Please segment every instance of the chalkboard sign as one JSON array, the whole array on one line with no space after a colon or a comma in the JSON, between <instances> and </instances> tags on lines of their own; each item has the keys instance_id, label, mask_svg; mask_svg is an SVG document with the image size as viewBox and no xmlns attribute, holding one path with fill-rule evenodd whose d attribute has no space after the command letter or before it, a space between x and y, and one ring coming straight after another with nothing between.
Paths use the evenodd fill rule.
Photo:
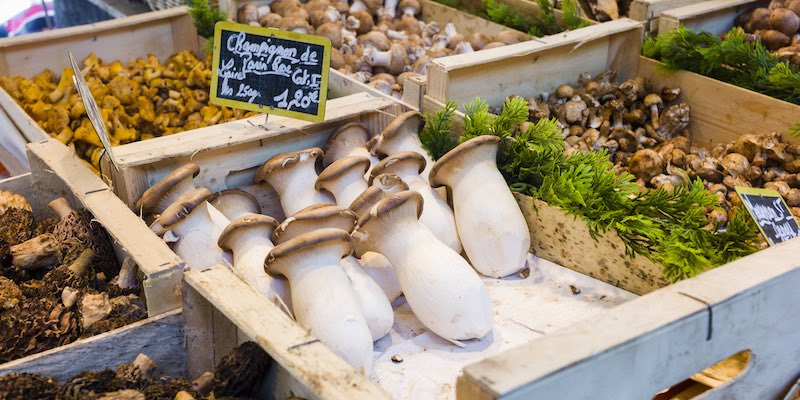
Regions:
<instances>
[{"instance_id":1,"label":"chalkboard sign","mask_svg":"<svg viewBox=\"0 0 800 400\"><path fill-rule=\"evenodd\" d=\"M757 224L770 245L774 245L781 242L800 236L800 229L789 208L781 196L777 191L766 189L760 189L745 187L735 187L736 190L743 203Z\"/></svg>"},{"instance_id":2,"label":"chalkboard sign","mask_svg":"<svg viewBox=\"0 0 800 400\"><path fill-rule=\"evenodd\" d=\"M211 103L317 122L324 120L331 46L329 38L227 22L218 22L215 27L211 88Z\"/></svg>"}]
</instances>

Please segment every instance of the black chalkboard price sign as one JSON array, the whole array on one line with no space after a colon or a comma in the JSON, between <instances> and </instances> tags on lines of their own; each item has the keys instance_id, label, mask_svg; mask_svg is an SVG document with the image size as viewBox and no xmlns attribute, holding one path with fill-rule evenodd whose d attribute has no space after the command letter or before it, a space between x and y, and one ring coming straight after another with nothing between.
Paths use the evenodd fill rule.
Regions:
<instances>
[{"instance_id":1,"label":"black chalkboard price sign","mask_svg":"<svg viewBox=\"0 0 800 400\"><path fill-rule=\"evenodd\" d=\"M316 122L322 121L324 117L330 61L331 44L329 38L228 22L218 22L215 27L211 88L211 102L215 104L279 115Z\"/></svg>"},{"instance_id":2,"label":"black chalkboard price sign","mask_svg":"<svg viewBox=\"0 0 800 400\"><path fill-rule=\"evenodd\" d=\"M743 203L756 222L759 228L771 246L796 237L800 236L800 229L789 208L779 193L773 190L744 187L735 187L736 190Z\"/></svg>"}]
</instances>

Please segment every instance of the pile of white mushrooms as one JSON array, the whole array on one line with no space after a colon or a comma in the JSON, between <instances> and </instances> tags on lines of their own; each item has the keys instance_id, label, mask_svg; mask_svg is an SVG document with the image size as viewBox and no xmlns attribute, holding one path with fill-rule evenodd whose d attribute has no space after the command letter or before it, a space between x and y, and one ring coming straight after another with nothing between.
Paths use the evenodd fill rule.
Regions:
<instances>
[{"instance_id":1,"label":"pile of white mushrooms","mask_svg":"<svg viewBox=\"0 0 800 400\"><path fill-rule=\"evenodd\" d=\"M514 30L506 30L494 35L475 33L468 35L459 34L451 22L440 28L439 23L419 20L421 5L419 0L354 0L350 3L342 0L312 0L305 2L298 0L277 0L269 4L262 2L241 3L237 15L237 22L329 37L332 45L331 67L351 76L386 94L400 98L405 80L418 75L426 75L428 63L435 58L499 47L524 41L528 36Z\"/></svg>"},{"instance_id":2,"label":"pile of white mushrooms","mask_svg":"<svg viewBox=\"0 0 800 400\"><path fill-rule=\"evenodd\" d=\"M238 276L285 311L352 366L370 375L373 342L387 335L395 322L391 304L402 294L417 318L432 332L460 347L465 340L482 338L493 329L493 304L479 274L499 279L524 269L531 238L522 214L495 163L500 140L493 136L483 136L467 141L433 163L419 142L420 114L414 111L400 115L375 137L358 121L342 125L331 135L324 149L312 148L275 155L254 172L254 182L276 190L286 219L281 222L264 214L255 198L240 190L228 190L215 194L192 183L200 168L192 163L178 168L146 192L136 205L145 213L158 214L152 228L163 236L190 268L202 269L218 263L230 266ZM447 186L453 209L432 186Z\"/></svg>"}]
</instances>

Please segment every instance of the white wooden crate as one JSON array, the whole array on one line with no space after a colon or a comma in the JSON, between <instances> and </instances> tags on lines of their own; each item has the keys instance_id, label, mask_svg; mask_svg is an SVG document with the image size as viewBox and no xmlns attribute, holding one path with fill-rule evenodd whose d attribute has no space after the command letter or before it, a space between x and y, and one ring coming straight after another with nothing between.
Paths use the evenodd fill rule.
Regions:
<instances>
[{"instance_id":1,"label":"white wooden crate","mask_svg":"<svg viewBox=\"0 0 800 400\"><path fill-rule=\"evenodd\" d=\"M697 32L705 31L714 34L725 34L733 28L736 17L749 9L759 7L766 7L770 4L768 0L711 0L665 10L659 22L659 32L669 32L680 25Z\"/></svg>"}]
</instances>

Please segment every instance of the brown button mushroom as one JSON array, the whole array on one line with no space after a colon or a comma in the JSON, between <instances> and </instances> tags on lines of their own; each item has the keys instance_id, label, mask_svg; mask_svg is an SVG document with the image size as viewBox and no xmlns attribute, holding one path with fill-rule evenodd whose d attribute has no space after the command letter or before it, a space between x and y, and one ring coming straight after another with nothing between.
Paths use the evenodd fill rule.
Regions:
<instances>
[{"instance_id":1,"label":"brown button mushroom","mask_svg":"<svg viewBox=\"0 0 800 400\"><path fill-rule=\"evenodd\" d=\"M237 22L244 24L249 24L252 22L258 22L259 18L258 8L252 3L246 3L239 8L237 14Z\"/></svg>"},{"instance_id":2,"label":"brown button mushroom","mask_svg":"<svg viewBox=\"0 0 800 400\"><path fill-rule=\"evenodd\" d=\"M277 27L282 30L299 33L314 34L313 29L309 23L305 19L297 17L285 17L280 20L280 22Z\"/></svg>"},{"instance_id":3,"label":"brown button mushroom","mask_svg":"<svg viewBox=\"0 0 800 400\"><path fill-rule=\"evenodd\" d=\"M280 14L274 13L270 13L260 18L259 23L262 27L266 27L277 28L281 25L281 20L284 18Z\"/></svg>"},{"instance_id":4,"label":"brown button mushroom","mask_svg":"<svg viewBox=\"0 0 800 400\"><path fill-rule=\"evenodd\" d=\"M770 30L772 29L762 32L760 37L763 44L768 50L774 51L786 46L790 45L790 37L776 30Z\"/></svg>"},{"instance_id":5,"label":"brown button mushroom","mask_svg":"<svg viewBox=\"0 0 800 400\"><path fill-rule=\"evenodd\" d=\"M475 51L478 51L482 49L487 45L492 42L491 38L484 34L479 32L468 35L467 40Z\"/></svg>"},{"instance_id":6,"label":"brown button mushroom","mask_svg":"<svg viewBox=\"0 0 800 400\"><path fill-rule=\"evenodd\" d=\"M381 51L386 51L390 49L392 43L386 36L386 35L378 31L371 31L358 37L358 43L366 48L375 48Z\"/></svg>"},{"instance_id":7,"label":"brown button mushroom","mask_svg":"<svg viewBox=\"0 0 800 400\"><path fill-rule=\"evenodd\" d=\"M400 44L393 44L388 51L379 51L374 48L366 48L364 51L364 57L369 64L374 67L378 66L387 68L389 72L395 75L403 73L407 62L406 51Z\"/></svg>"},{"instance_id":8,"label":"brown button mushroom","mask_svg":"<svg viewBox=\"0 0 800 400\"><path fill-rule=\"evenodd\" d=\"M372 15L365 11L351 11L347 19L354 28L353 30L359 35L363 35L373 30L374 25ZM351 18L353 19L358 22L352 22Z\"/></svg>"},{"instance_id":9,"label":"brown button mushroom","mask_svg":"<svg viewBox=\"0 0 800 400\"><path fill-rule=\"evenodd\" d=\"M421 10L421 6L419 0L400 0L399 5L398 11L404 16L415 16L419 14Z\"/></svg>"},{"instance_id":10,"label":"brown button mushroom","mask_svg":"<svg viewBox=\"0 0 800 400\"><path fill-rule=\"evenodd\" d=\"M342 43L342 29L338 23L332 22L328 22L317 26L315 33L316 35L328 37L331 42L332 50L341 47Z\"/></svg>"},{"instance_id":11,"label":"brown button mushroom","mask_svg":"<svg viewBox=\"0 0 800 400\"><path fill-rule=\"evenodd\" d=\"M789 36L795 34L800 26L800 17L791 10L784 8L775 8L770 12L769 22L770 28Z\"/></svg>"},{"instance_id":12,"label":"brown button mushroom","mask_svg":"<svg viewBox=\"0 0 800 400\"><path fill-rule=\"evenodd\" d=\"M287 10L293 7L297 7L303 4L298 0L274 0L270 5L271 9L276 13L283 15Z\"/></svg>"},{"instance_id":13,"label":"brown button mushroom","mask_svg":"<svg viewBox=\"0 0 800 400\"><path fill-rule=\"evenodd\" d=\"M649 181L654 177L662 173L664 169L664 164L662 159L657 152L651 149L642 149L633 154L628 165L629 170L637 179L641 179L645 181Z\"/></svg>"},{"instance_id":14,"label":"brown button mushroom","mask_svg":"<svg viewBox=\"0 0 800 400\"><path fill-rule=\"evenodd\" d=\"M495 36L495 41L503 43L507 45L513 44L521 42L525 40L524 36L521 33L514 30L507 29L502 31Z\"/></svg>"},{"instance_id":15,"label":"brown button mushroom","mask_svg":"<svg viewBox=\"0 0 800 400\"><path fill-rule=\"evenodd\" d=\"M422 30L420 26L420 22L412 15L406 14L401 17L399 22L397 24L397 30L403 31L410 35L422 35Z\"/></svg>"}]
</instances>

